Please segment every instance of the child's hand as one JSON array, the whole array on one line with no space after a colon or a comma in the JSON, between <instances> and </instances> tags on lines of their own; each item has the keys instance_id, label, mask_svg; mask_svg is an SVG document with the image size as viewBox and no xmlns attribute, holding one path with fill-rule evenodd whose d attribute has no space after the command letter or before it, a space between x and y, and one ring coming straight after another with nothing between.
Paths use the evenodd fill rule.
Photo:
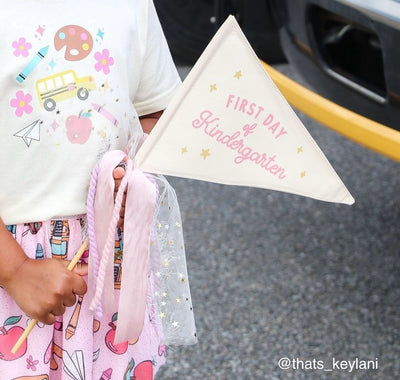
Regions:
<instances>
[{"instance_id":1,"label":"child's hand","mask_svg":"<svg viewBox=\"0 0 400 380\"><path fill-rule=\"evenodd\" d=\"M122 164L116 167L113 172L114 182L115 180L114 195L114 201L117 194L119 187L124 176L125 175L125 171L123 163ZM117 226L119 228L123 226L124 222L125 207L126 199L126 188L125 190L121 206L120 215L120 217Z\"/></svg>"},{"instance_id":2,"label":"child's hand","mask_svg":"<svg viewBox=\"0 0 400 380\"><path fill-rule=\"evenodd\" d=\"M87 274L87 264L78 263L72 272L67 269L69 261L56 259L50 259L36 260L27 258L14 274L14 276L3 286L6 290L24 312L30 317L46 324L54 324L56 315L62 315L65 311L66 307L75 305L76 299L76 295L84 295L88 289L85 280L81 277Z\"/></svg>"}]
</instances>

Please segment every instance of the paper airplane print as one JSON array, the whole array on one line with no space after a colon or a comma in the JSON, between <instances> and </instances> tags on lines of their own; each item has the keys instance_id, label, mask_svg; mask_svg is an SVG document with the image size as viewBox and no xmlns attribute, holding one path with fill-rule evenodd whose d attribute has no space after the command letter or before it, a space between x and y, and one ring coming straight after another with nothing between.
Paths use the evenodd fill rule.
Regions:
<instances>
[{"instance_id":1,"label":"paper airplane print","mask_svg":"<svg viewBox=\"0 0 400 380\"><path fill-rule=\"evenodd\" d=\"M76 380L85 380L85 369L83 352L80 350L74 351L71 356L66 350L62 350L63 354L63 361L64 371L68 374L71 379Z\"/></svg>"},{"instance_id":2,"label":"paper airplane print","mask_svg":"<svg viewBox=\"0 0 400 380\"><path fill-rule=\"evenodd\" d=\"M38 141L40 141L40 132L41 120L39 119L35 121L14 134L15 137L19 137L22 138L28 148L33 140Z\"/></svg>"},{"instance_id":3,"label":"paper airplane print","mask_svg":"<svg viewBox=\"0 0 400 380\"><path fill-rule=\"evenodd\" d=\"M235 19L231 15L221 27L185 80L177 94L139 151L135 160L135 166L147 172L191 178L225 184L251 186L288 192L327 201L352 204L354 200L324 155L266 72L246 39Z\"/></svg>"}]
</instances>

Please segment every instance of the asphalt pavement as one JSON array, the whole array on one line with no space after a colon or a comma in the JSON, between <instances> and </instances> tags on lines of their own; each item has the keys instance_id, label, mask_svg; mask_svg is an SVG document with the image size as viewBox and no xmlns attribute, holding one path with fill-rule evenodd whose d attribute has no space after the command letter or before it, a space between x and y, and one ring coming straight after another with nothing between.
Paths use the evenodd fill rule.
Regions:
<instances>
[{"instance_id":1,"label":"asphalt pavement","mask_svg":"<svg viewBox=\"0 0 400 380\"><path fill-rule=\"evenodd\" d=\"M181 208L186 244L186 253L199 342L193 346L169 348L167 363L160 371L157 379L169 380L178 379L400 379L400 164L351 142L299 113L301 119L356 200L353 206L339 205L283 193L253 188L227 186L179 178L169 178L177 193ZM280 65L279 69L291 76L300 79L289 65ZM180 67L183 77L188 70Z\"/></svg>"}]
</instances>

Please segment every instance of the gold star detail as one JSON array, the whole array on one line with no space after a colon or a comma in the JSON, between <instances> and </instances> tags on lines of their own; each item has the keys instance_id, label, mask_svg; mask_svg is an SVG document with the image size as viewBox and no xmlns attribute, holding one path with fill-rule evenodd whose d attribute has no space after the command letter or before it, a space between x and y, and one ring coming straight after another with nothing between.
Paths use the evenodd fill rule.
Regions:
<instances>
[{"instance_id":1,"label":"gold star detail","mask_svg":"<svg viewBox=\"0 0 400 380\"><path fill-rule=\"evenodd\" d=\"M162 311L159 315L161 319L165 317L165 313L163 312Z\"/></svg>"},{"instance_id":2,"label":"gold star detail","mask_svg":"<svg viewBox=\"0 0 400 380\"><path fill-rule=\"evenodd\" d=\"M180 298L176 298L176 302L179 303L180 303L181 299Z\"/></svg>"},{"instance_id":3,"label":"gold star detail","mask_svg":"<svg viewBox=\"0 0 400 380\"><path fill-rule=\"evenodd\" d=\"M210 150L208 149L202 149L202 153L200 154L203 158L205 160L208 156L212 155L210 153Z\"/></svg>"},{"instance_id":4,"label":"gold star detail","mask_svg":"<svg viewBox=\"0 0 400 380\"><path fill-rule=\"evenodd\" d=\"M210 87L209 93L210 91L210 93L217 90L217 88L216 84L211 84Z\"/></svg>"},{"instance_id":5,"label":"gold star detail","mask_svg":"<svg viewBox=\"0 0 400 380\"><path fill-rule=\"evenodd\" d=\"M301 146L297 148L297 154L302 153L303 153L303 147Z\"/></svg>"},{"instance_id":6,"label":"gold star detail","mask_svg":"<svg viewBox=\"0 0 400 380\"><path fill-rule=\"evenodd\" d=\"M167 292L163 292L162 295L162 297L165 297L163 298L167 297Z\"/></svg>"},{"instance_id":7,"label":"gold star detail","mask_svg":"<svg viewBox=\"0 0 400 380\"><path fill-rule=\"evenodd\" d=\"M106 91L109 89L110 89L109 83L108 82L108 78L106 81L102 86L103 90Z\"/></svg>"},{"instance_id":8,"label":"gold star detail","mask_svg":"<svg viewBox=\"0 0 400 380\"><path fill-rule=\"evenodd\" d=\"M169 262L168 259L165 259L164 262L164 266L168 267L169 266Z\"/></svg>"},{"instance_id":9,"label":"gold star detail","mask_svg":"<svg viewBox=\"0 0 400 380\"><path fill-rule=\"evenodd\" d=\"M240 79L242 75L242 74L241 70L237 71L236 70L234 77L238 79Z\"/></svg>"},{"instance_id":10,"label":"gold star detail","mask_svg":"<svg viewBox=\"0 0 400 380\"><path fill-rule=\"evenodd\" d=\"M301 171L300 177L303 178L306 176L306 172L304 170L302 173Z\"/></svg>"},{"instance_id":11,"label":"gold star detail","mask_svg":"<svg viewBox=\"0 0 400 380\"><path fill-rule=\"evenodd\" d=\"M188 152L188 151L187 147L182 147L181 149L181 153L182 155Z\"/></svg>"}]
</instances>

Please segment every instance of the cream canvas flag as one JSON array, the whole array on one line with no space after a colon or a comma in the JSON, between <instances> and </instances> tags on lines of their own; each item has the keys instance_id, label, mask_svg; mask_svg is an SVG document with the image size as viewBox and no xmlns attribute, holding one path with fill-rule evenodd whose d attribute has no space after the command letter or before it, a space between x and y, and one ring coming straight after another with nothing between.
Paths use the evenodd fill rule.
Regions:
<instances>
[{"instance_id":1,"label":"cream canvas flag","mask_svg":"<svg viewBox=\"0 0 400 380\"><path fill-rule=\"evenodd\" d=\"M326 201L353 204L354 200L320 149L265 71L233 16L230 16L221 27L203 53L183 83L176 95L139 151L135 159L135 166L146 172L190 178L225 184L257 187L293 193Z\"/></svg>"}]
</instances>

